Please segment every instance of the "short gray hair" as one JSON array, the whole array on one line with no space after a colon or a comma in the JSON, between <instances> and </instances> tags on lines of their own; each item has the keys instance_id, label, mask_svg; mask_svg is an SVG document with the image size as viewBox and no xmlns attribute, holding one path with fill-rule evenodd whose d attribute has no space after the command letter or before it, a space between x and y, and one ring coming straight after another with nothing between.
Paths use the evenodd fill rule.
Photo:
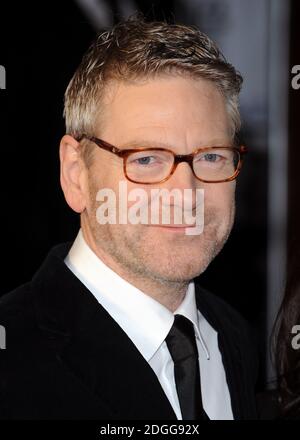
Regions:
<instances>
[{"instance_id":1,"label":"short gray hair","mask_svg":"<svg viewBox=\"0 0 300 440\"><path fill-rule=\"evenodd\" d=\"M225 98L226 104L232 123L232 137L239 131L241 125L238 98L242 82L242 77L231 64L227 62L215 43L206 35L199 31L196 27L178 24L169 24L165 22L146 22L142 14L137 14L117 24L112 29L100 34L87 51L66 90L64 114L66 122L66 132L76 138L84 133L93 134L101 112L101 99L108 83L115 80L120 81L134 81L151 78L161 74L174 74L207 79L215 83Z\"/></svg>"}]
</instances>

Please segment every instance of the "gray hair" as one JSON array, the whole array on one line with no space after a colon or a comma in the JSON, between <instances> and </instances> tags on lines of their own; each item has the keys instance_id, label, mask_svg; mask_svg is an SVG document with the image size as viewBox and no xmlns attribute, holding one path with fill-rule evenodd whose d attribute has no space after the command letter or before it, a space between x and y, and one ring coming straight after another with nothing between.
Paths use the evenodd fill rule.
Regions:
<instances>
[{"instance_id":1,"label":"gray hair","mask_svg":"<svg viewBox=\"0 0 300 440\"><path fill-rule=\"evenodd\" d=\"M112 81L137 81L150 78L163 74L173 74L206 79L212 81L218 88L225 98L227 109L232 122L232 132L233 138L241 126L238 98L242 82L242 77L231 64L227 62L215 43L208 36L201 32L196 27L177 24L169 24L165 22L146 22L141 13L117 24L110 30L100 34L87 51L66 90L64 112L67 133L77 138L84 133L93 134L101 112L101 99L108 84Z\"/></svg>"}]
</instances>

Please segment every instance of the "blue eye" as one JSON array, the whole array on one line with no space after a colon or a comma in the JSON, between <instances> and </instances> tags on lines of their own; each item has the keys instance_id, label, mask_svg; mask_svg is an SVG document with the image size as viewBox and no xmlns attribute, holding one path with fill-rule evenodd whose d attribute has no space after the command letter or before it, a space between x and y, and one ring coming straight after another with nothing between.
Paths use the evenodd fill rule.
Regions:
<instances>
[{"instance_id":1,"label":"blue eye","mask_svg":"<svg viewBox=\"0 0 300 440\"><path fill-rule=\"evenodd\" d=\"M146 157L142 157L138 159L136 159L136 162L141 165L147 165L151 163L151 159L153 159L153 156L144 156Z\"/></svg>"},{"instance_id":2,"label":"blue eye","mask_svg":"<svg viewBox=\"0 0 300 440\"><path fill-rule=\"evenodd\" d=\"M212 162L216 162L216 159L217 161L219 155L212 153L208 153L204 155L204 157L207 161Z\"/></svg>"}]
</instances>

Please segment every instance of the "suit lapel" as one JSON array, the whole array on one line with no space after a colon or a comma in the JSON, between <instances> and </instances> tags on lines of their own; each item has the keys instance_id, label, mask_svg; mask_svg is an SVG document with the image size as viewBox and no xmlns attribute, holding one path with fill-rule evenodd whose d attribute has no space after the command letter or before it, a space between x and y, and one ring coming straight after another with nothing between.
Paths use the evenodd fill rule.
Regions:
<instances>
[{"instance_id":1,"label":"suit lapel","mask_svg":"<svg viewBox=\"0 0 300 440\"><path fill-rule=\"evenodd\" d=\"M128 337L118 325L109 317L105 316L106 312L98 310L89 324L79 337L65 347L61 355L62 361L81 378L85 385L106 403L116 418L137 419L177 419L168 401L154 372Z\"/></svg>"},{"instance_id":2,"label":"suit lapel","mask_svg":"<svg viewBox=\"0 0 300 440\"><path fill-rule=\"evenodd\" d=\"M154 372L127 335L98 302L88 289L83 285L67 267L63 261L71 245L60 245L53 249L32 281L35 294L35 307L40 329L52 336L57 352L57 357L71 373L76 375L79 380L87 387L92 394L104 403L114 418L119 419L166 419L176 420L176 416Z\"/></svg>"},{"instance_id":3,"label":"suit lapel","mask_svg":"<svg viewBox=\"0 0 300 440\"><path fill-rule=\"evenodd\" d=\"M198 308L209 323L218 333L218 344L222 359L228 386L230 394L233 414L235 420L247 418L247 414L245 412L247 397L248 399L246 385L243 375L244 370L242 360L241 353L239 347L239 340L240 336L237 329L232 327L232 323L227 317L223 315L221 310L215 310L217 303L213 304L213 295L201 288L195 282L196 290L196 302Z\"/></svg>"}]
</instances>

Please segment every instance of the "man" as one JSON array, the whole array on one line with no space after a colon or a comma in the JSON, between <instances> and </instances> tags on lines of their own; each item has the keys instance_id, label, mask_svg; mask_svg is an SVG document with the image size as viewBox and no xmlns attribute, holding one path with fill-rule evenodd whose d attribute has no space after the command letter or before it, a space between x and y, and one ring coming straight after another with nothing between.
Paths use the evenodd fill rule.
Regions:
<instances>
[{"instance_id":1,"label":"man","mask_svg":"<svg viewBox=\"0 0 300 440\"><path fill-rule=\"evenodd\" d=\"M134 17L115 26L111 31L101 34L88 50L67 89L65 97L66 134L60 144L61 184L68 205L80 215L81 228L74 243L61 244L53 249L31 282L4 296L0 308L0 322L6 329L6 349L1 351L0 382L0 413L2 418L17 419L186 419L193 420L216 419L252 419L256 417L254 398L256 362L245 323L229 306L194 283L194 278L202 273L222 248L232 230L235 208L235 180L241 168L244 149L234 143L240 125L238 102L241 78L208 37L192 27L162 23L145 23L141 17ZM132 194L125 196L120 184L126 185L126 192L143 191L138 210L143 211L143 221L124 214L125 208L134 208ZM155 206L151 190L167 190L173 196ZM174 221L178 211L194 215L191 220ZM189 209L181 205L173 190L190 200ZM162 221L164 204L171 210L170 223ZM153 215L159 214L159 222L151 221ZM116 196L108 202L110 191ZM203 213L204 230L199 221Z\"/></svg>"}]
</instances>

